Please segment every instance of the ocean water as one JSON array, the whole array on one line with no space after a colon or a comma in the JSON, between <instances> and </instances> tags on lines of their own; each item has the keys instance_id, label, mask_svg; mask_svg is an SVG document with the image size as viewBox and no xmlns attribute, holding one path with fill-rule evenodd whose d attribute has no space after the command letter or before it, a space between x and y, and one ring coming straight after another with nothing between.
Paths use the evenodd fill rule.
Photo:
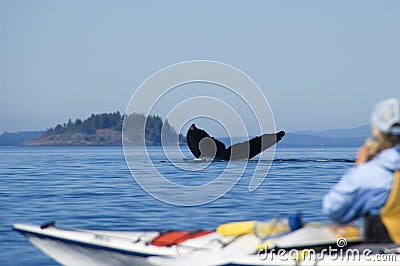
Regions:
<instances>
[{"instance_id":1,"label":"ocean water","mask_svg":"<svg viewBox=\"0 0 400 266\"><path fill-rule=\"evenodd\" d=\"M41 224L50 221L56 221L59 227L118 230L133 230L212 229L222 223L244 220L268 220L280 214L285 215L300 211L306 221L328 222L327 218L320 210L322 197L347 169L351 167L358 147L286 147L278 145L273 163L267 177L257 190L249 193L248 186L252 172L247 170L232 190L217 200L210 203L194 207L180 207L164 203L150 196L135 182L130 173L121 147L0 147L0 265L58 265L34 247L21 235L12 229L12 224L17 223ZM176 170L169 163L161 147L151 147L150 151L152 160L156 168L173 176ZM205 182L226 167L226 162L214 162L211 167L204 168L195 178L204 177ZM169 159L188 168L199 167L198 163L184 158L177 150ZM187 185L193 181L193 175L180 172L175 175L176 181ZM137 161L137 167L141 167L143 159L143 149L138 148L133 156ZM185 146L182 152L190 157L190 153ZM247 167L255 167L256 163L250 162Z\"/></svg>"}]
</instances>

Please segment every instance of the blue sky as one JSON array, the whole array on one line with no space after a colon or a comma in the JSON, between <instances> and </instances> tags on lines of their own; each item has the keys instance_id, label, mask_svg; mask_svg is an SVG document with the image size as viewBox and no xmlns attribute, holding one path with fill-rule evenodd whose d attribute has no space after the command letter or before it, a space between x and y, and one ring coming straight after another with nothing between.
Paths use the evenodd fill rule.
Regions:
<instances>
[{"instance_id":1,"label":"blue sky","mask_svg":"<svg viewBox=\"0 0 400 266\"><path fill-rule=\"evenodd\" d=\"M387 97L399 97L400 85L400 1L174 1L21 1L1 0L0 5L0 131L38 130L48 128L72 119L88 117L92 113L124 111L135 89L153 73L172 64L193 59L204 59L224 62L240 69L250 76L262 89L268 100L273 111L278 129L290 131L301 130L322 130L336 128L350 128L368 124L371 109L376 102Z\"/></svg>"}]
</instances>

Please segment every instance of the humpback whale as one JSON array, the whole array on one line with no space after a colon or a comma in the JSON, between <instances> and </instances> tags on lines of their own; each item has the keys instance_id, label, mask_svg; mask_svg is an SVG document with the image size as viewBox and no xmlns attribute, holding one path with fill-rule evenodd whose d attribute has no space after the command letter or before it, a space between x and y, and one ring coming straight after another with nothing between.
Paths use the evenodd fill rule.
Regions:
<instances>
[{"instance_id":1,"label":"humpback whale","mask_svg":"<svg viewBox=\"0 0 400 266\"><path fill-rule=\"evenodd\" d=\"M193 123L187 133L186 139L190 150L196 158L212 158L222 160L250 159L281 140L285 134L285 132L281 131L277 133L261 135L244 142L238 143L226 148L225 144L211 136L205 131L196 127Z\"/></svg>"}]
</instances>

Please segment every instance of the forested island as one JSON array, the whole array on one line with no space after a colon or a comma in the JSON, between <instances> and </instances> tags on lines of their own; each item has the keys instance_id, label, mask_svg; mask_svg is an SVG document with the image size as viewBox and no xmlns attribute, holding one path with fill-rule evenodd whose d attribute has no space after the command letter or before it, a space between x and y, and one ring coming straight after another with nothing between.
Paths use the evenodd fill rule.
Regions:
<instances>
[{"instance_id":1,"label":"forested island","mask_svg":"<svg viewBox=\"0 0 400 266\"><path fill-rule=\"evenodd\" d=\"M184 142L184 137L177 134L173 127L166 121L162 121L161 117L157 116L146 116L142 114L121 115L119 111L113 113L93 114L86 120L76 119L73 123L71 119L66 123L57 125L53 128L48 129L45 133L34 139L24 142L23 145L30 146L117 146L122 144L122 130L123 122L126 122L125 144L132 145L144 145L143 139L145 139L145 144L150 146L169 145L177 145ZM163 139L161 142L161 130L163 130ZM145 134L142 133L145 126Z\"/></svg>"}]
</instances>

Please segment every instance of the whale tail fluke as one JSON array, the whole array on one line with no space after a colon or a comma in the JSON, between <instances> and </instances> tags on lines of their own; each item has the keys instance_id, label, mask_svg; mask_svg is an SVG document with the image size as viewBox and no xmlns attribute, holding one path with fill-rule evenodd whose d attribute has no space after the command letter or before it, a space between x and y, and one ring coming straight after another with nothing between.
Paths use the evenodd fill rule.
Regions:
<instances>
[{"instance_id":1,"label":"whale tail fluke","mask_svg":"<svg viewBox=\"0 0 400 266\"><path fill-rule=\"evenodd\" d=\"M282 139L286 132L282 131L277 133L267 134L253 138L247 141L235 144L227 148L224 143L212 137L205 131L196 127L193 123L187 133L187 142L190 150L196 158L205 157L211 157L215 159L227 160L246 159L250 159L257 155L266 149L270 147Z\"/></svg>"}]
</instances>

